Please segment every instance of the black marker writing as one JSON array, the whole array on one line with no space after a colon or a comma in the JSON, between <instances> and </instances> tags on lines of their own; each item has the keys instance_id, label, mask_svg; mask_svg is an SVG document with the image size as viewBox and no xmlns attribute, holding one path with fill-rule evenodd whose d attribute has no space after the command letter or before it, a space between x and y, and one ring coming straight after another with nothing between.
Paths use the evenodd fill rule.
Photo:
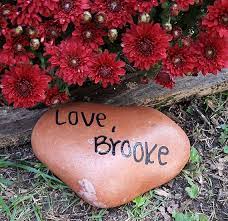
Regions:
<instances>
[{"instance_id":1,"label":"black marker writing","mask_svg":"<svg viewBox=\"0 0 228 221\"><path fill-rule=\"evenodd\" d=\"M57 125L63 125L67 123L73 126L75 126L81 124L87 127L90 127L95 124L100 127L105 127L105 121L107 118L105 114L103 113L89 113L73 111L68 112L66 117L64 118L62 115L60 118L60 111L58 110L56 110L55 121ZM66 118L68 119L65 119Z\"/></svg>"}]
</instances>

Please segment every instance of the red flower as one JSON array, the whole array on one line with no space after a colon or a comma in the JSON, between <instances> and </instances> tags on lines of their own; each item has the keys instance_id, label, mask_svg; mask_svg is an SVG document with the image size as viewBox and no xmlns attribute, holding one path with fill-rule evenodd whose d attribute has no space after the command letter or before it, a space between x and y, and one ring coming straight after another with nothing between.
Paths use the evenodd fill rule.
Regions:
<instances>
[{"instance_id":1,"label":"red flower","mask_svg":"<svg viewBox=\"0 0 228 221\"><path fill-rule=\"evenodd\" d=\"M131 6L131 4L126 1L120 0L97 0L93 3L91 4L91 8L92 12L101 14L104 16L105 20L105 25L109 28L120 28L124 26L127 22L131 23L132 22L132 18L131 15L133 11L133 9Z\"/></svg>"},{"instance_id":2,"label":"red flower","mask_svg":"<svg viewBox=\"0 0 228 221\"><path fill-rule=\"evenodd\" d=\"M34 54L26 51L26 46L27 48L30 44L28 36L24 34L17 34L12 30L5 30L3 34L4 34L6 39L6 43L3 45L3 49L6 51L4 52L9 54L8 56L13 58L15 59L17 63L28 63L30 58L34 58Z\"/></svg>"},{"instance_id":3,"label":"red flower","mask_svg":"<svg viewBox=\"0 0 228 221\"><path fill-rule=\"evenodd\" d=\"M2 4L2 6L0 2L0 27L2 28L6 28L7 24L7 19L13 20L15 18L16 14L16 7L14 5L8 4Z\"/></svg>"},{"instance_id":4,"label":"red flower","mask_svg":"<svg viewBox=\"0 0 228 221\"><path fill-rule=\"evenodd\" d=\"M106 51L101 54L97 55L94 59L92 64L90 78L96 83L97 83L101 82L103 87L105 88L110 84L112 85L116 83L119 83L120 79L120 75L121 76L125 74L125 63L122 61L117 61L116 58L116 54Z\"/></svg>"},{"instance_id":5,"label":"red flower","mask_svg":"<svg viewBox=\"0 0 228 221\"><path fill-rule=\"evenodd\" d=\"M46 93L46 98L44 102L46 106L50 106L56 104L64 103L69 100L69 99L68 95L64 92L60 92L57 86L54 87L49 89Z\"/></svg>"},{"instance_id":6,"label":"red flower","mask_svg":"<svg viewBox=\"0 0 228 221\"><path fill-rule=\"evenodd\" d=\"M48 54L52 56L49 60L53 67L54 66L58 66L59 68L57 72L57 75L69 84L77 84L82 85L85 80L89 74L90 72L90 68L92 56L92 52L91 49L85 47L81 42L75 41L72 39L68 39L70 40L62 41L61 44L57 47L58 46L53 46L49 44L46 44L46 54Z\"/></svg>"},{"instance_id":7,"label":"red flower","mask_svg":"<svg viewBox=\"0 0 228 221\"><path fill-rule=\"evenodd\" d=\"M51 79L49 76L44 74L41 70L38 65L31 66L33 65L23 64L25 65L18 65L10 68L10 70L6 72L3 76L2 81L2 93L5 98L9 104L14 103L14 107L23 107L27 108L32 107L38 103L43 101L45 98L45 92L48 88L48 84Z\"/></svg>"},{"instance_id":8,"label":"red flower","mask_svg":"<svg viewBox=\"0 0 228 221\"><path fill-rule=\"evenodd\" d=\"M158 1L156 0L126 0L129 2L133 5L134 10L138 11L142 13L143 12L145 12L149 13L151 11L152 7L158 6Z\"/></svg>"},{"instance_id":9,"label":"red flower","mask_svg":"<svg viewBox=\"0 0 228 221\"><path fill-rule=\"evenodd\" d=\"M61 36L62 32L62 27L58 22L51 20L49 20L41 24L36 27L38 34L41 40L41 42L54 42L57 38Z\"/></svg>"},{"instance_id":10,"label":"red flower","mask_svg":"<svg viewBox=\"0 0 228 221\"><path fill-rule=\"evenodd\" d=\"M83 13L84 10L89 9L88 0L76 0L78 1L72 0L60 0L58 4L58 8L55 12L54 17L62 26L62 30L64 31L67 29L68 25L71 21L75 23L75 22L79 22Z\"/></svg>"},{"instance_id":11,"label":"red flower","mask_svg":"<svg viewBox=\"0 0 228 221\"><path fill-rule=\"evenodd\" d=\"M0 61L0 65L3 67L10 65L13 65L17 62L16 61L13 56L11 52L10 54L7 50L0 50L0 56L1 60Z\"/></svg>"},{"instance_id":12,"label":"red flower","mask_svg":"<svg viewBox=\"0 0 228 221\"><path fill-rule=\"evenodd\" d=\"M48 17L49 16L50 16L57 7L57 4L59 0L32 0L34 1L28 0L29 1L22 0L18 0L17 3L18 8L22 9L21 10L17 12L16 23L19 25L37 25L42 21L42 17L41 19L40 15Z\"/></svg>"},{"instance_id":13,"label":"red flower","mask_svg":"<svg viewBox=\"0 0 228 221\"><path fill-rule=\"evenodd\" d=\"M195 56L196 56L194 48L184 47L184 46L180 48L177 44L174 46L169 48L168 53L167 59L163 61L164 65L164 68L173 76L183 76L188 73L193 71L194 67L196 67L196 61L197 63Z\"/></svg>"},{"instance_id":14,"label":"red flower","mask_svg":"<svg viewBox=\"0 0 228 221\"><path fill-rule=\"evenodd\" d=\"M123 51L125 55L129 60L130 62L134 62L134 66L142 70L148 70L156 63L160 60L166 58L166 51L169 46L169 42L171 39L160 26L159 24L142 23L138 25L133 25L124 35L122 39L123 41Z\"/></svg>"},{"instance_id":15,"label":"red flower","mask_svg":"<svg viewBox=\"0 0 228 221\"><path fill-rule=\"evenodd\" d=\"M172 89L174 87L175 83L173 78L167 70L163 69L156 75L155 80L156 83L161 85L167 88Z\"/></svg>"},{"instance_id":16,"label":"red flower","mask_svg":"<svg viewBox=\"0 0 228 221\"><path fill-rule=\"evenodd\" d=\"M216 0L213 6L208 6L208 12L207 14L202 21L202 25L207 28L208 28L210 32L214 32L218 33L220 37L228 37L228 1L226 0Z\"/></svg>"},{"instance_id":17,"label":"red flower","mask_svg":"<svg viewBox=\"0 0 228 221\"><path fill-rule=\"evenodd\" d=\"M106 34L104 30L98 27L97 27L95 23L83 23L83 24L76 26L76 30L71 34L74 36L75 36L75 40L80 41L82 41L85 46L89 47L94 50L97 50L99 46L103 45L104 43L103 38L105 35Z\"/></svg>"},{"instance_id":18,"label":"red flower","mask_svg":"<svg viewBox=\"0 0 228 221\"><path fill-rule=\"evenodd\" d=\"M195 0L171 0L173 1L177 4L179 9L184 11L188 10L190 5L194 5L195 4Z\"/></svg>"},{"instance_id":19,"label":"red flower","mask_svg":"<svg viewBox=\"0 0 228 221\"><path fill-rule=\"evenodd\" d=\"M228 52L227 39L223 38L220 38L216 35L214 35L206 33L201 33L198 40L194 45L195 48L197 52L197 56L198 66L200 70L204 75L208 73L212 73L215 74L223 68L228 65L227 60L228 62Z\"/></svg>"}]
</instances>

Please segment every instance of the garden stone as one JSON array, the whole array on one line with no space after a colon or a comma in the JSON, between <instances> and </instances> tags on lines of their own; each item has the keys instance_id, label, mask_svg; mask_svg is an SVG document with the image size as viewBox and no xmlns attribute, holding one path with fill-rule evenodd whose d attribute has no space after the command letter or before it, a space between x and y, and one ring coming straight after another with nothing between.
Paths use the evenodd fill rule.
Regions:
<instances>
[{"instance_id":1,"label":"garden stone","mask_svg":"<svg viewBox=\"0 0 228 221\"><path fill-rule=\"evenodd\" d=\"M81 197L90 204L97 207L104 208L116 207L129 202L139 195L144 193L169 181L179 174L189 159L190 147L189 141L185 133L176 123L160 112L152 108L131 106L125 107L119 107L99 104L81 103L72 103L51 109L44 114L37 123L33 130L32 137L32 145L35 155L57 176Z\"/></svg>"}]
</instances>

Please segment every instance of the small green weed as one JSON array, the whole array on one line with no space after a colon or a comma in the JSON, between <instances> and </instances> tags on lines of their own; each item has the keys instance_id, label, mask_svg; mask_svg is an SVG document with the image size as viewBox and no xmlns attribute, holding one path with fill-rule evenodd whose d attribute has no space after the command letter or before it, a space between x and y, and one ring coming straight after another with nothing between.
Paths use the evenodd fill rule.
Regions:
<instances>
[{"instance_id":1,"label":"small green weed","mask_svg":"<svg viewBox=\"0 0 228 221\"><path fill-rule=\"evenodd\" d=\"M108 213L106 209L102 209L97 212L96 214L94 211L91 217L90 216L91 220L96 221L102 221L104 216Z\"/></svg>"},{"instance_id":2,"label":"small green weed","mask_svg":"<svg viewBox=\"0 0 228 221\"><path fill-rule=\"evenodd\" d=\"M208 221L208 217L207 216L203 214L199 214L190 212L184 213L175 212L172 214L172 218L173 217L175 221Z\"/></svg>"},{"instance_id":3,"label":"small green weed","mask_svg":"<svg viewBox=\"0 0 228 221\"><path fill-rule=\"evenodd\" d=\"M193 181L193 180L187 177L186 178L187 180L189 185L191 186L185 188L185 190L190 198L192 199L196 199L198 197L199 193L199 188Z\"/></svg>"},{"instance_id":4,"label":"small green weed","mask_svg":"<svg viewBox=\"0 0 228 221\"><path fill-rule=\"evenodd\" d=\"M147 196L140 196L138 197L133 200L133 204L134 204L132 208L130 209L128 209L128 211L132 217L133 217L137 220L140 220L147 216L149 212L150 211L146 210L146 206L149 204L149 200Z\"/></svg>"},{"instance_id":5,"label":"small green weed","mask_svg":"<svg viewBox=\"0 0 228 221\"><path fill-rule=\"evenodd\" d=\"M222 128L221 136L220 134L219 141L222 146L223 145L228 141L228 124L224 124L220 127Z\"/></svg>"},{"instance_id":6,"label":"small green weed","mask_svg":"<svg viewBox=\"0 0 228 221\"><path fill-rule=\"evenodd\" d=\"M191 148L190 157L190 163L195 164L197 165L201 163L202 159L198 151L195 147L193 147Z\"/></svg>"},{"instance_id":7,"label":"small green weed","mask_svg":"<svg viewBox=\"0 0 228 221\"><path fill-rule=\"evenodd\" d=\"M228 145L224 146L223 150L225 154L228 154Z\"/></svg>"}]
</instances>

